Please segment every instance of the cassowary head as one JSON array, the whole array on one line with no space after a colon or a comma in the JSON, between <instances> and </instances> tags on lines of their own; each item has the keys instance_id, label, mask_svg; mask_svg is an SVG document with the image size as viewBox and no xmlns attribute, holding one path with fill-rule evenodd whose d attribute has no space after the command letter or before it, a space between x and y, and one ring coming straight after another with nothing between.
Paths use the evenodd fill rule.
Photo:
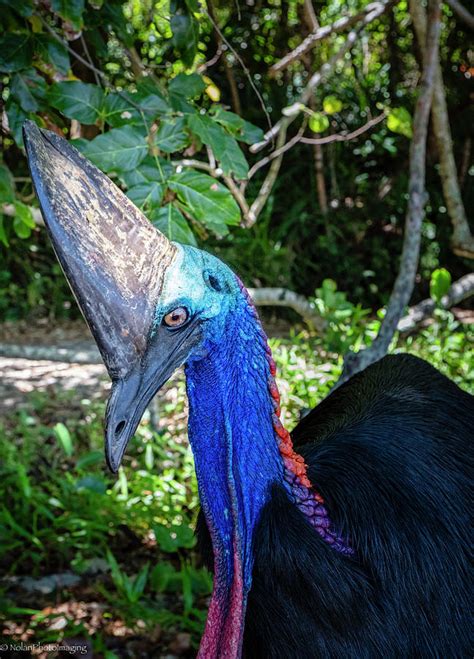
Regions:
<instances>
[{"instance_id":1,"label":"cassowary head","mask_svg":"<svg viewBox=\"0 0 474 659\"><path fill-rule=\"evenodd\" d=\"M107 411L106 434L106 457L112 471L117 471L125 449L150 401L177 368L189 360L201 358L219 337L240 290L237 278L220 260L201 250L173 243L156 230L110 179L104 175L63 139L51 132L41 130L32 122L27 122L24 131L26 148L33 181L55 251L99 348L113 384Z\"/></svg>"}]
</instances>

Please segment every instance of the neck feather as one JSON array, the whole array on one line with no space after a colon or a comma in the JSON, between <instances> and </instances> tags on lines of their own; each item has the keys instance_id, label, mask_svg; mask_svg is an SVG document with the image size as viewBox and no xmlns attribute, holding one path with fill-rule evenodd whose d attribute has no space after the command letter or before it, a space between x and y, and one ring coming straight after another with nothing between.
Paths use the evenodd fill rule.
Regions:
<instances>
[{"instance_id":1,"label":"neck feather","mask_svg":"<svg viewBox=\"0 0 474 659\"><path fill-rule=\"evenodd\" d=\"M281 424L279 394L275 379L276 368L267 341L256 312L247 292L242 286L235 308L228 316L223 334L217 342L208 342L206 357L190 362L186 369L189 404L189 435L194 454L201 504L212 539L214 555L214 589L200 651L200 657L240 657L246 603L251 584L253 561L253 533L263 507L269 498L272 485L276 482L284 486L290 498L324 540L340 552L353 553L342 538L332 529L322 497L317 493L309 480L303 458L294 450L290 434Z\"/></svg>"}]
</instances>

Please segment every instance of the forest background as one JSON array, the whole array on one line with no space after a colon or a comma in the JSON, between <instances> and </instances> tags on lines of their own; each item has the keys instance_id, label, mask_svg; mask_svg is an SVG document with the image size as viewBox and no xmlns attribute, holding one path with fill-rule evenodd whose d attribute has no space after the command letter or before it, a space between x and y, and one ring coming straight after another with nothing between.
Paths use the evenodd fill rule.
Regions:
<instances>
[{"instance_id":1,"label":"forest background","mask_svg":"<svg viewBox=\"0 0 474 659\"><path fill-rule=\"evenodd\" d=\"M314 406L335 384L389 351L405 350L427 359L466 389L474 390L472 302L474 242L468 214L474 199L473 129L474 17L458 0L446 2L335 0L110 0L0 0L1 159L0 164L0 413L0 614L4 638L10 643L41 643L34 656L61 656L45 649L45 643L83 644L90 656L193 656L202 628L211 581L195 553L192 529L199 504L185 430L186 406L182 376L175 377L147 414L116 481L104 470L102 449L104 371L47 238L25 161L21 129L26 118L67 138L124 190L157 228L176 241L200 246L226 261L249 287L264 319L279 370L285 420L290 428L304 409Z\"/></svg>"}]
</instances>

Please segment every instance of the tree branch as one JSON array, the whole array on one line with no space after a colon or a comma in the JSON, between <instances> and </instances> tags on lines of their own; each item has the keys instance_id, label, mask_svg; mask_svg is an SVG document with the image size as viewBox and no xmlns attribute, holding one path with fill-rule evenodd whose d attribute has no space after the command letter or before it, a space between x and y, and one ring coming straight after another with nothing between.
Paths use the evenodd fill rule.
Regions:
<instances>
[{"instance_id":1,"label":"tree branch","mask_svg":"<svg viewBox=\"0 0 474 659\"><path fill-rule=\"evenodd\" d=\"M332 34L341 32L351 27L357 23L363 22L359 29L373 21L380 16L393 4L393 0L381 0L383 1L370 3L360 12L352 16L346 16L339 19L333 24L317 28L312 32L292 51L272 66L269 70L270 76L274 76L280 71L288 67L290 64L299 59L307 52L318 42L326 38Z\"/></svg>"},{"instance_id":2,"label":"tree branch","mask_svg":"<svg viewBox=\"0 0 474 659\"><path fill-rule=\"evenodd\" d=\"M248 291L253 301L256 306L280 306L292 308L296 312L311 326L320 332L324 331L326 323L325 322L306 298L290 290L282 288L249 288Z\"/></svg>"},{"instance_id":3,"label":"tree branch","mask_svg":"<svg viewBox=\"0 0 474 659\"><path fill-rule=\"evenodd\" d=\"M55 361L66 363L89 364L102 364L101 356L93 341L89 341L80 348L71 348L51 346L19 345L7 343L0 343L0 358ZM290 290L282 288L249 288L248 290L256 306L280 306L292 308L311 326L321 333L325 331L326 323L318 314L306 298ZM436 308L435 302L431 299L427 299L410 308L406 316L399 321L397 330L401 332L408 332L413 330L418 324L431 316ZM474 295L474 273L469 273L452 284L448 293L441 301L441 306L447 309Z\"/></svg>"},{"instance_id":4,"label":"tree branch","mask_svg":"<svg viewBox=\"0 0 474 659\"><path fill-rule=\"evenodd\" d=\"M398 332L410 332L420 323L433 315L437 305L433 299L428 298L410 308L408 312L399 322L397 328ZM442 299L440 306L444 309L448 309L466 299L470 297L474 294L474 273L469 273L453 283L448 292Z\"/></svg>"},{"instance_id":5,"label":"tree branch","mask_svg":"<svg viewBox=\"0 0 474 659\"><path fill-rule=\"evenodd\" d=\"M429 0L429 15L426 45L423 55L423 71L420 82L420 90L416 105L413 126L413 136L410 151L409 196L402 253L399 270L379 333L370 347L357 353L349 353L344 360L344 369L337 386L382 357L387 351L402 314L408 303L413 290L418 263L421 237L421 229L425 202L426 148L428 125L437 69L441 11L440 0ZM410 10L415 11L419 0L410 0Z\"/></svg>"},{"instance_id":6,"label":"tree branch","mask_svg":"<svg viewBox=\"0 0 474 659\"><path fill-rule=\"evenodd\" d=\"M349 133L345 133L334 134L321 138L307 138L303 137L300 139L301 143L310 144L319 144L321 145L336 142L340 142L349 141L355 139L383 121L386 117L386 113L383 113L370 120L362 126Z\"/></svg>"},{"instance_id":7,"label":"tree branch","mask_svg":"<svg viewBox=\"0 0 474 659\"><path fill-rule=\"evenodd\" d=\"M251 146L250 153L257 153L267 146L282 130L286 131L289 125L295 120L309 100L314 91L328 76L334 70L338 63L353 46L357 39L359 31L358 29L350 32L341 48L311 77L302 93L292 106L286 109L284 115L265 135L262 141Z\"/></svg>"},{"instance_id":8,"label":"tree branch","mask_svg":"<svg viewBox=\"0 0 474 659\"><path fill-rule=\"evenodd\" d=\"M274 185L280 169L284 153L280 152L278 156L274 158L258 194L250 207L247 217L244 219L243 226L250 227L255 223L270 195ZM286 125L281 127L276 144L276 150L282 149L285 143L287 129Z\"/></svg>"},{"instance_id":9,"label":"tree branch","mask_svg":"<svg viewBox=\"0 0 474 659\"><path fill-rule=\"evenodd\" d=\"M297 134L281 147L276 149L267 156L258 161L251 167L247 176L247 180L251 179L259 169L265 166L274 159L282 155L296 144L301 141L306 127L307 122L305 121L299 130Z\"/></svg>"},{"instance_id":10,"label":"tree branch","mask_svg":"<svg viewBox=\"0 0 474 659\"><path fill-rule=\"evenodd\" d=\"M471 30L474 30L474 16L457 0L447 0L447 3L457 14L466 24Z\"/></svg>"}]
</instances>

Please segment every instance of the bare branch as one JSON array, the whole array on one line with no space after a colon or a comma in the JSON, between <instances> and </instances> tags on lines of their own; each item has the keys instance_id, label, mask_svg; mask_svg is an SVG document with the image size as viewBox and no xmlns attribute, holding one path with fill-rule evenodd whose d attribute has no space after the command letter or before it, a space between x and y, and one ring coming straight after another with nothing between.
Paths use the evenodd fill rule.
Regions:
<instances>
[{"instance_id":1,"label":"bare branch","mask_svg":"<svg viewBox=\"0 0 474 659\"><path fill-rule=\"evenodd\" d=\"M307 138L303 137L300 139L301 143L310 144L318 144L322 145L337 142L343 142L355 139L383 121L387 115L383 112L382 114L370 120L362 126L349 133L342 133L334 134L321 138Z\"/></svg>"},{"instance_id":2,"label":"bare branch","mask_svg":"<svg viewBox=\"0 0 474 659\"><path fill-rule=\"evenodd\" d=\"M413 290L418 263L421 237L421 228L425 204L426 146L429 118L437 70L441 11L440 0L429 0L429 15L426 45L423 54L423 71L420 83L420 90L416 105L413 126L413 135L410 152L409 196L402 253L399 270L379 333L370 347L355 354L349 352L344 361L344 369L337 386L386 354L402 314L408 303ZM410 11L417 4L420 0L410 0Z\"/></svg>"},{"instance_id":3,"label":"bare branch","mask_svg":"<svg viewBox=\"0 0 474 659\"><path fill-rule=\"evenodd\" d=\"M352 16L346 16L339 19L333 24L317 28L306 37L299 46L289 53L279 61L270 67L269 72L271 76L288 67L290 64L299 59L318 42L326 38L332 34L341 32L362 21L360 28L370 23L380 16L393 4L393 0L381 0L383 1L370 3L360 12Z\"/></svg>"},{"instance_id":4,"label":"bare branch","mask_svg":"<svg viewBox=\"0 0 474 659\"><path fill-rule=\"evenodd\" d=\"M220 29L212 14L212 5L210 4L208 10L202 3L201 10L206 14L221 42L224 43L239 63L251 87L258 99L267 121L268 125L271 129L272 125L270 116L266 107L263 97L256 86L254 81L248 68L245 64L238 52L234 49Z\"/></svg>"},{"instance_id":5,"label":"bare branch","mask_svg":"<svg viewBox=\"0 0 474 659\"><path fill-rule=\"evenodd\" d=\"M286 109L285 115L266 133L262 141L251 146L250 149L251 153L257 153L267 146L284 128L285 131L291 123L295 120L309 100L315 90L333 71L338 63L353 46L357 39L359 30L353 30L348 35L345 42L337 52L323 65L319 71L313 74L299 98L295 102L291 107Z\"/></svg>"},{"instance_id":6,"label":"bare branch","mask_svg":"<svg viewBox=\"0 0 474 659\"><path fill-rule=\"evenodd\" d=\"M323 332L325 328L325 322L310 303L305 297L285 288L249 288L248 291L255 305L260 306L282 306L291 308L299 314L308 324L316 329L320 332Z\"/></svg>"},{"instance_id":7,"label":"bare branch","mask_svg":"<svg viewBox=\"0 0 474 659\"><path fill-rule=\"evenodd\" d=\"M208 172L211 176L216 177L220 177L223 173L221 169L214 167L209 163L201 160L185 158L180 160L172 160L171 163L174 167L190 167Z\"/></svg>"},{"instance_id":8,"label":"bare branch","mask_svg":"<svg viewBox=\"0 0 474 659\"><path fill-rule=\"evenodd\" d=\"M247 202L243 193L232 178L228 176L224 176L223 179L234 198L240 206L243 216L243 225L246 226L250 210Z\"/></svg>"},{"instance_id":9,"label":"bare branch","mask_svg":"<svg viewBox=\"0 0 474 659\"><path fill-rule=\"evenodd\" d=\"M471 30L474 30L474 16L457 0L447 0L447 3L457 14L466 24Z\"/></svg>"},{"instance_id":10,"label":"bare branch","mask_svg":"<svg viewBox=\"0 0 474 659\"><path fill-rule=\"evenodd\" d=\"M62 45L67 51L87 68L91 70L94 74L96 76L103 80L104 83L109 84L107 77L103 72L98 69L90 62L84 58L71 48L66 41L61 38L49 24L45 21L43 17L38 14L35 14L40 20L44 28L50 33L52 37Z\"/></svg>"},{"instance_id":11,"label":"bare branch","mask_svg":"<svg viewBox=\"0 0 474 659\"><path fill-rule=\"evenodd\" d=\"M280 148L276 149L266 157L262 159L256 163L251 167L247 176L247 180L250 180L259 169L265 166L274 159L282 155L296 144L301 141L302 141L302 137L306 128L306 120L300 128L297 134L285 144Z\"/></svg>"},{"instance_id":12,"label":"bare branch","mask_svg":"<svg viewBox=\"0 0 474 659\"><path fill-rule=\"evenodd\" d=\"M84 38L83 32L81 32L80 38L84 53L91 66L91 70L93 71L95 81L98 86L100 86L100 78L97 71L95 67L86 42Z\"/></svg>"},{"instance_id":13,"label":"bare branch","mask_svg":"<svg viewBox=\"0 0 474 659\"><path fill-rule=\"evenodd\" d=\"M399 322L397 328L398 332L410 332L420 323L433 315L437 305L433 299L428 298L410 308L408 312ZM470 298L474 293L474 273L469 273L453 283L448 292L441 300L441 308L448 309L466 299Z\"/></svg>"},{"instance_id":14,"label":"bare branch","mask_svg":"<svg viewBox=\"0 0 474 659\"><path fill-rule=\"evenodd\" d=\"M244 226L249 227L254 224L268 199L268 198L271 193L280 169L284 153L282 151L272 162L268 172L257 196L251 205L246 219L244 221ZM281 149L285 143L287 129L286 125L281 127L276 144L276 150Z\"/></svg>"},{"instance_id":15,"label":"bare branch","mask_svg":"<svg viewBox=\"0 0 474 659\"><path fill-rule=\"evenodd\" d=\"M474 238L471 234L462 198L453 149L449 118L441 67L438 62L435 75L435 84L431 111L433 120L433 127L438 149L440 164L440 172L444 198L453 227L452 242L453 251L457 254L469 258L474 258ZM426 40L427 19L425 8L418 2L411 13L414 27L418 42L422 48Z\"/></svg>"}]
</instances>

